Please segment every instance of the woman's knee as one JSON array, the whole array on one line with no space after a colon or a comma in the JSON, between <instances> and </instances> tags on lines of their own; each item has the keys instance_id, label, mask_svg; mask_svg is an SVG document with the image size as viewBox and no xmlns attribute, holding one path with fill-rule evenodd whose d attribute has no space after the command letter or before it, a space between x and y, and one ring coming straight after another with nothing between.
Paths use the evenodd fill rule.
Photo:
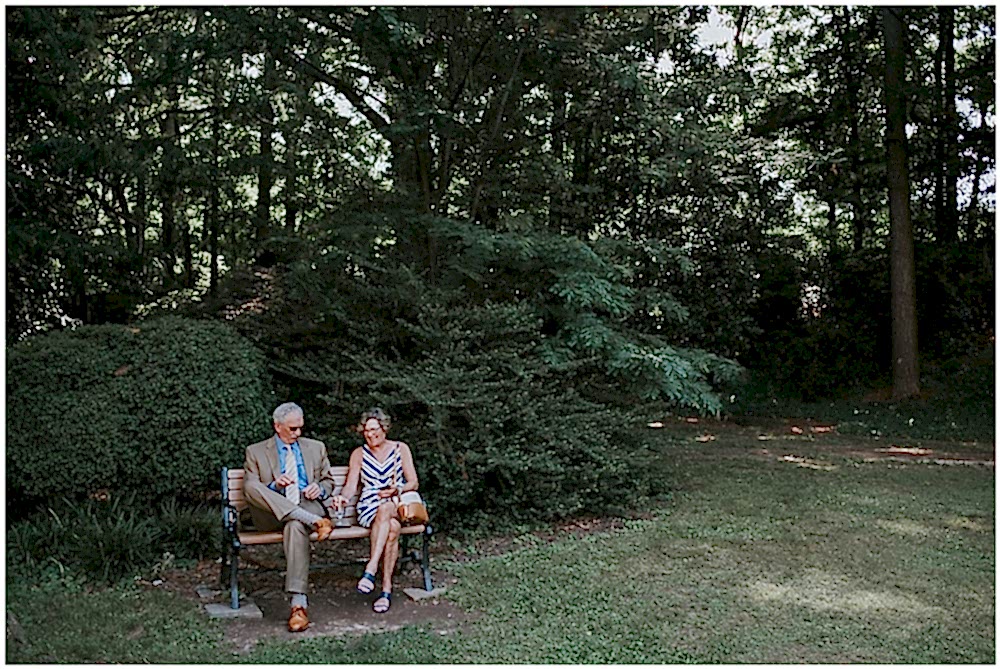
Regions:
<instances>
[{"instance_id":1,"label":"woman's knee","mask_svg":"<svg viewBox=\"0 0 1000 669\"><path fill-rule=\"evenodd\" d=\"M376 516L377 519L387 521L395 517L396 513L396 508L394 504L386 503L379 506Z\"/></svg>"}]
</instances>

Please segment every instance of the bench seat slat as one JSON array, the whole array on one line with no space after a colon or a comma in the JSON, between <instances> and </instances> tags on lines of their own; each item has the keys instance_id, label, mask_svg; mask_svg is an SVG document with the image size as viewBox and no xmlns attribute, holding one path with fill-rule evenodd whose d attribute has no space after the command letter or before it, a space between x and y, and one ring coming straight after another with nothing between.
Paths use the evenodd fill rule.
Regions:
<instances>
[{"instance_id":1,"label":"bench seat slat","mask_svg":"<svg viewBox=\"0 0 1000 669\"><path fill-rule=\"evenodd\" d=\"M246 546L282 543L283 539L282 532L238 532L240 544ZM355 539L369 536L370 529L358 526L342 528L335 528L328 541L338 539ZM402 527L401 534L410 535L420 534L424 532L424 525ZM311 540L315 541L317 535L313 532L310 536Z\"/></svg>"}]
</instances>

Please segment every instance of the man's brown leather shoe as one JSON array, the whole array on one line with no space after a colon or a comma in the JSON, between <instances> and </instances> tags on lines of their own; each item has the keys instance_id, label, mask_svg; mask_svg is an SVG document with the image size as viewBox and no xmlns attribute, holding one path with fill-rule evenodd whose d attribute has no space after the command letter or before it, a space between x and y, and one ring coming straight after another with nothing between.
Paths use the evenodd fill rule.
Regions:
<instances>
[{"instance_id":1,"label":"man's brown leather shoe","mask_svg":"<svg viewBox=\"0 0 1000 669\"><path fill-rule=\"evenodd\" d=\"M290 632L299 632L305 630L309 624L306 608L299 606L292 606L288 622L288 628Z\"/></svg>"},{"instance_id":2,"label":"man's brown leather shoe","mask_svg":"<svg viewBox=\"0 0 1000 669\"><path fill-rule=\"evenodd\" d=\"M322 518L316 523L315 527L317 534L317 541L324 541L330 536L334 528L332 522L326 518Z\"/></svg>"}]
</instances>

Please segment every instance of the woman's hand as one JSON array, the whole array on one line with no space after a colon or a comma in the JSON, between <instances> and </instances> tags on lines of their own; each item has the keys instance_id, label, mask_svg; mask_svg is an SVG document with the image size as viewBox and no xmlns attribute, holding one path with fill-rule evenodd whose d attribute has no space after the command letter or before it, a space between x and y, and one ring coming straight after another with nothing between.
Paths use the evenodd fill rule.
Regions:
<instances>
[{"instance_id":1,"label":"woman's hand","mask_svg":"<svg viewBox=\"0 0 1000 669\"><path fill-rule=\"evenodd\" d=\"M378 492L378 496L380 499L384 499L393 497L399 494L398 488L390 486L382 489Z\"/></svg>"},{"instance_id":2,"label":"woman's hand","mask_svg":"<svg viewBox=\"0 0 1000 669\"><path fill-rule=\"evenodd\" d=\"M332 502L335 508L339 509L343 507L346 507L348 500L340 494L332 496Z\"/></svg>"}]
</instances>

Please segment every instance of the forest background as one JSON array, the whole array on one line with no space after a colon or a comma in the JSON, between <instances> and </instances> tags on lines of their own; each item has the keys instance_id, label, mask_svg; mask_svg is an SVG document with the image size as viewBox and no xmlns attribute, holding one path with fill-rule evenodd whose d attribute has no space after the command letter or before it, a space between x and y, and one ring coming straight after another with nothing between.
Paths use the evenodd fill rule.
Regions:
<instances>
[{"instance_id":1,"label":"forest background","mask_svg":"<svg viewBox=\"0 0 1000 669\"><path fill-rule=\"evenodd\" d=\"M359 441L348 429L364 407L379 403L397 417L394 433L416 447L422 482L444 522L475 528L500 508L512 518L564 517L593 505L628 505L663 488L643 475L644 444L621 444L620 426L639 405L689 415L735 416L756 409L755 398L813 400L871 393L901 402L915 392L891 393L893 302L886 137L887 21L898 23L912 240L919 370L952 379L974 367L992 399L995 202L995 11L994 7L659 7L293 7L7 7L7 432L35 437L7 442L7 507L16 519L39 509L53 485L78 498L154 490L190 502L216 488L218 466L239 466L244 446L267 435L269 410L288 398L305 406L308 433L325 441L337 462ZM713 44L709 26L727 36Z\"/></svg>"}]
</instances>

